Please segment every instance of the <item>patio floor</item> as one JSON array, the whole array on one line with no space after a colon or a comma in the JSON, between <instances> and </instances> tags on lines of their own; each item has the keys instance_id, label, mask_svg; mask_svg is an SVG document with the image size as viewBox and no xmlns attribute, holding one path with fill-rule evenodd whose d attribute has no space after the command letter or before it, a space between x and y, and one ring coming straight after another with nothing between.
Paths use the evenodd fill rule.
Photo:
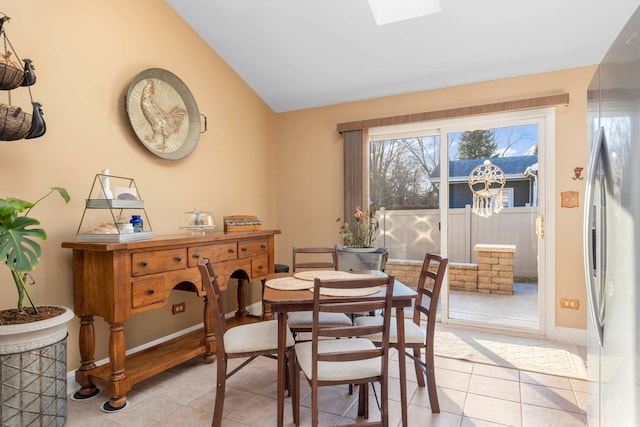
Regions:
<instances>
[{"instance_id":1,"label":"patio floor","mask_svg":"<svg viewBox=\"0 0 640 427\"><path fill-rule=\"evenodd\" d=\"M513 283L514 295L505 295L458 291L451 291L449 299L449 318L483 322L536 329L538 328L538 284L522 283Z\"/></svg>"}]
</instances>

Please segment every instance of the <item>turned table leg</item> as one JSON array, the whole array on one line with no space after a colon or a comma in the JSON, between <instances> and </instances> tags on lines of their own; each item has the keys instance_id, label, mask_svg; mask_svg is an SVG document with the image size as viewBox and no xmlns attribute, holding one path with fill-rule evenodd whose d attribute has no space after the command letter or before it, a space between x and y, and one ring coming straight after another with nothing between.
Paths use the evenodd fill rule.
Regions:
<instances>
[{"instance_id":1,"label":"turned table leg","mask_svg":"<svg viewBox=\"0 0 640 427\"><path fill-rule=\"evenodd\" d=\"M271 304L265 303L263 298L262 307L263 305L263 315L262 319L265 320L274 320L275 318L273 313ZM265 279L261 281L262 285L262 295L264 295L264 289L266 285L266 279Z\"/></svg>"},{"instance_id":2,"label":"turned table leg","mask_svg":"<svg viewBox=\"0 0 640 427\"><path fill-rule=\"evenodd\" d=\"M244 278L239 278L238 280L237 293L238 309L235 315L238 318L243 318L247 317L249 313L246 309L246 301L245 288L248 283L248 280Z\"/></svg>"},{"instance_id":3,"label":"turned table leg","mask_svg":"<svg viewBox=\"0 0 640 427\"><path fill-rule=\"evenodd\" d=\"M80 316L79 347L81 358L81 363L79 368L75 374L76 382L82 387L72 396L76 400L88 399L97 395L101 391L89 380L89 371L96 369L95 360L95 333L94 329L93 316Z\"/></svg>"},{"instance_id":4,"label":"turned table leg","mask_svg":"<svg viewBox=\"0 0 640 427\"><path fill-rule=\"evenodd\" d=\"M109 354L111 373L109 379L109 385L110 399L102 405L102 409L106 412L116 412L125 408L128 404L126 394L131 389L131 385L125 373L125 366L126 354L124 326L124 322L110 323Z\"/></svg>"}]
</instances>

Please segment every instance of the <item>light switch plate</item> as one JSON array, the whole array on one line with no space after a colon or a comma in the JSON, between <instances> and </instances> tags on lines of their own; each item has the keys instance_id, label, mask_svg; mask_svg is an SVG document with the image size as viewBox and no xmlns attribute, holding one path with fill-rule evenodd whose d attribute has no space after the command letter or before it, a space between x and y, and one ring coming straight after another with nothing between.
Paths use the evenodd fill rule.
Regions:
<instances>
[{"instance_id":1,"label":"light switch plate","mask_svg":"<svg viewBox=\"0 0 640 427\"><path fill-rule=\"evenodd\" d=\"M566 192L561 192L561 207L568 208L572 208L579 207L579 192L568 191Z\"/></svg>"}]
</instances>

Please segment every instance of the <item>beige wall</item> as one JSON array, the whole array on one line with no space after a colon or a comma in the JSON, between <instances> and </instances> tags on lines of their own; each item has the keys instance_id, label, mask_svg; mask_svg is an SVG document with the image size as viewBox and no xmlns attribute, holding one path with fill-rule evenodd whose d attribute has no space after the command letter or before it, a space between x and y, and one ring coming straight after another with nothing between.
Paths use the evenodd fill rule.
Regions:
<instances>
[{"instance_id":1,"label":"beige wall","mask_svg":"<svg viewBox=\"0 0 640 427\"><path fill-rule=\"evenodd\" d=\"M586 329L586 306L581 246L582 209L559 209L560 191L579 191L582 197L584 190L584 181L572 181L573 167L586 165L586 88L594 72L594 66L564 71L514 78L357 102L280 114L277 121L278 129L277 145L279 154L277 183L278 193L278 224L282 225L283 233L279 240L277 262L290 263L290 248L294 245L314 245L339 242L338 226L335 222L338 211L342 209L342 140L336 129L337 123L491 103L564 93L570 93L570 106L558 106L556 112L556 191L551 196L557 198L556 223L556 308L560 297L577 298L581 301L580 310L558 310L556 314L556 326Z\"/></svg>"},{"instance_id":2,"label":"beige wall","mask_svg":"<svg viewBox=\"0 0 640 427\"><path fill-rule=\"evenodd\" d=\"M217 223L227 214L257 214L269 228L280 228L284 233L276 238L277 263L290 263L290 246L338 243L338 226L335 221L342 201L342 142L335 125L340 122L517 99L564 92L571 93L571 105L557 108L557 191L584 191L584 183L571 180L573 167L586 164L586 110L585 89L593 71L591 67L280 114L276 115L162 0L129 1L35 0L28 2L14 2L4 12L13 19L4 27L19 55L34 59L38 81L32 89L34 100L42 102L48 130L44 138L0 143L0 195L34 199L51 186L65 186L73 198L69 206L51 198L33 212L50 234L43 247L44 256L34 275L39 284L31 290L39 303L72 305L71 252L60 248L61 241L73 240L94 175L107 166L113 174L135 177L156 235L175 233L182 219L182 212L194 208L213 211ZM153 157L135 138L123 109L124 95L132 78L142 70L153 67L164 68L178 75L192 91L201 112L209 117L209 131L203 134L193 154L176 162ZM581 210L558 209L556 214L557 244L556 272L558 296L577 297L583 302L580 312L558 312L556 325L584 329L586 321L580 249ZM175 291L164 309L139 315L127 322L127 347L133 347L199 322L201 303L191 294ZM15 298L9 272L0 270L0 307L11 307ZM79 363L77 343L78 324L70 324L69 370ZM106 357L106 326L97 320L97 359ZM175 316L169 314L172 302L187 301L187 314ZM18 92L13 90L13 104L29 106ZM254 285L249 300L257 301L259 287Z\"/></svg>"},{"instance_id":3,"label":"beige wall","mask_svg":"<svg viewBox=\"0 0 640 427\"><path fill-rule=\"evenodd\" d=\"M195 208L212 211L217 222L221 223L223 215L256 214L268 224L275 224L275 190L273 156L276 115L186 24L164 0L109 1L57 0L8 2L2 11L12 18L4 27L19 56L34 59L38 81L32 88L34 99L43 103L47 132L42 138L0 143L0 197L13 196L33 200L52 186L65 186L73 198L67 207L60 200L49 199L33 212L48 232L49 238L43 245L44 256L34 274L38 284L31 289L38 303L72 305L71 251L60 248L62 240L73 240L95 174L108 166L112 174L134 178L145 202L146 211L156 235L178 233L183 212ZM209 130L201 136L195 151L183 160L169 161L154 156L136 139L123 109L125 92L134 76L146 68L165 68L182 79L195 97L200 111L208 117ZM133 318L126 323L127 347L133 347L201 321L202 303L190 293L177 291L172 294L168 307ZM0 308L15 305L15 290L8 272L0 268ZM69 370L79 364L77 320L71 323L69 346ZM107 356L106 328L102 319L97 319L97 359ZM187 311L184 315L171 316L171 302L186 301ZM22 90L12 90L13 104L31 106L18 98ZM0 93L0 102L7 102L6 94Z\"/></svg>"}]
</instances>

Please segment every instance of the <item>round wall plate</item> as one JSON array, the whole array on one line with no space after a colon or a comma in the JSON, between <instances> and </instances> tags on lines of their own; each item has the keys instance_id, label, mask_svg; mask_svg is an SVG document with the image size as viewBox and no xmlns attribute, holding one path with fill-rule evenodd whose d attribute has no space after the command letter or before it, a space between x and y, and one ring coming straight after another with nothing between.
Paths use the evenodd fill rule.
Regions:
<instances>
[{"instance_id":1,"label":"round wall plate","mask_svg":"<svg viewBox=\"0 0 640 427\"><path fill-rule=\"evenodd\" d=\"M136 75L130 84L125 99L125 108L134 132L142 144L154 154L164 159L175 160L183 158L190 154L194 149L200 136L200 116L196 102L186 85L175 75L167 70L156 68L150 68Z\"/></svg>"}]
</instances>

